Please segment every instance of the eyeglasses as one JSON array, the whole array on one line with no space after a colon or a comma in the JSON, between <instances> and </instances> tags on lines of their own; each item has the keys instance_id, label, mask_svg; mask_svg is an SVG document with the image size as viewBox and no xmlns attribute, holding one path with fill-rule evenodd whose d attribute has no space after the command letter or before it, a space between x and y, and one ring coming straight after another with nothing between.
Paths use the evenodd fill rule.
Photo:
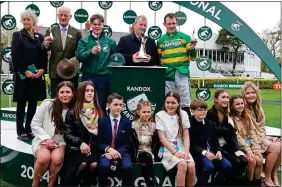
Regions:
<instances>
[{"instance_id":1,"label":"eyeglasses","mask_svg":"<svg viewBox=\"0 0 282 187\"><path fill-rule=\"evenodd\" d=\"M207 109L205 108L199 108L195 110L202 112L207 112Z\"/></svg>"}]
</instances>

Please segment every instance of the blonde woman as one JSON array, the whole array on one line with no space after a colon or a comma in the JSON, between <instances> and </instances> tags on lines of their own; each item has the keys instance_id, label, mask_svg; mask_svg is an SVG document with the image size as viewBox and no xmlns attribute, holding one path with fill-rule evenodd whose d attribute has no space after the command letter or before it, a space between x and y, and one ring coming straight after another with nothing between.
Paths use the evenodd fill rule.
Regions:
<instances>
[{"instance_id":1,"label":"blonde woman","mask_svg":"<svg viewBox=\"0 0 282 187\"><path fill-rule=\"evenodd\" d=\"M261 98L258 87L254 83L250 82L246 82L241 89L241 94L244 99L245 107L247 111L252 117L259 136L261 140L260 145L261 143L262 150L261 150L264 155L266 155L265 168L265 180L264 182L266 186L280 186L277 175L278 173L278 169L280 165L281 161L281 145L279 140L271 138L266 136L265 119L265 115L261 105Z\"/></svg>"},{"instance_id":2,"label":"blonde woman","mask_svg":"<svg viewBox=\"0 0 282 187\"><path fill-rule=\"evenodd\" d=\"M13 101L17 102L17 106L16 111L17 117L16 121L17 129L18 139L23 141L27 141L34 138L30 125L33 117L36 111L37 103L39 101L43 101L46 97L46 88L44 74L47 70L47 52L41 50L41 45L44 39L43 35L35 32L33 28L37 23L38 19L34 12L30 9L29 9L21 13L20 18L21 22L23 25L23 29L19 31L13 33L12 44L12 58L14 69L15 89L13 97ZM27 117L26 115L25 128L24 125L24 117L26 102L28 102Z\"/></svg>"}]
</instances>

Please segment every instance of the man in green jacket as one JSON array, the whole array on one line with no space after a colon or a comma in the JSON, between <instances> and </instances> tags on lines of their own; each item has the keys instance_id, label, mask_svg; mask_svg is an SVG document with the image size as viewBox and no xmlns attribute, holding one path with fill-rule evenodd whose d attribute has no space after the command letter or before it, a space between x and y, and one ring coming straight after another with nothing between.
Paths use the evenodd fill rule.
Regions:
<instances>
[{"instance_id":1,"label":"man in green jacket","mask_svg":"<svg viewBox=\"0 0 282 187\"><path fill-rule=\"evenodd\" d=\"M102 15L98 14L94 14L90 19L92 31L90 31L90 35L81 39L78 45L77 52L77 58L82 64L81 70L82 74L82 81L91 80L95 84L97 93L99 98L99 103L105 113L106 105L106 99L109 94L111 75L111 73L108 67L109 63L110 56L116 51L116 42L112 39L106 36L102 31L104 24L104 19Z\"/></svg>"},{"instance_id":2,"label":"man in green jacket","mask_svg":"<svg viewBox=\"0 0 282 187\"><path fill-rule=\"evenodd\" d=\"M179 92L181 99L181 106L183 110L185 110L191 117L190 109L191 99L190 76L189 66L190 64L190 60L195 60L198 58L196 48L195 50L196 40L192 41L190 36L176 30L177 25L177 21L176 17L174 13L168 13L164 18L164 26L166 27L167 33L162 36L157 42L157 46L160 57L161 64L163 67L167 67L166 72L166 93L170 91L176 90Z\"/></svg>"}]
</instances>

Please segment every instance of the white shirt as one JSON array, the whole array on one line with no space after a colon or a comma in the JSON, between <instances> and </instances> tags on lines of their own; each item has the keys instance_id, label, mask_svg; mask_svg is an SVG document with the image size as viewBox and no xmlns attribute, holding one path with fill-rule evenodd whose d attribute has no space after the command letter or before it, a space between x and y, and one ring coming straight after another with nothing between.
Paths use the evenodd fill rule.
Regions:
<instances>
[{"instance_id":1,"label":"white shirt","mask_svg":"<svg viewBox=\"0 0 282 187\"><path fill-rule=\"evenodd\" d=\"M112 136L114 132L114 126L115 124L114 119L117 119L118 121L117 130L120 122L121 116L120 114L118 117L113 117L110 113L109 116L111 121L112 131Z\"/></svg>"}]
</instances>

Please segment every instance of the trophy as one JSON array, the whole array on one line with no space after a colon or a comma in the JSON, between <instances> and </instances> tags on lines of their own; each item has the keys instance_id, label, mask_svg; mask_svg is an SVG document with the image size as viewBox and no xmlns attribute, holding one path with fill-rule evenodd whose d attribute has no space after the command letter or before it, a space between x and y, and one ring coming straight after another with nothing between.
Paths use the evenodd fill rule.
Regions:
<instances>
[{"instance_id":1,"label":"trophy","mask_svg":"<svg viewBox=\"0 0 282 187\"><path fill-rule=\"evenodd\" d=\"M50 26L50 34L49 35L51 40L54 40L54 38L52 34L52 26Z\"/></svg>"},{"instance_id":2,"label":"trophy","mask_svg":"<svg viewBox=\"0 0 282 187\"><path fill-rule=\"evenodd\" d=\"M143 28L141 31L141 44L139 52L137 59L139 62L143 62L148 61L148 59L145 52L145 46L147 38L147 36L145 36L146 29Z\"/></svg>"},{"instance_id":3,"label":"trophy","mask_svg":"<svg viewBox=\"0 0 282 187\"><path fill-rule=\"evenodd\" d=\"M96 47L97 46L101 51L101 48L99 40L99 35L97 35Z\"/></svg>"},{"instance_id":4,"label":"trophy","mask_svg":"<svg viewBox=\"0 0 282 187\"><path fill-rule=\"evenodd\" d=\"M192 37L191 44L196 43L197 43L197 38L195 36L195 29L193 29Z\"/></svg>"}]
</instances>

